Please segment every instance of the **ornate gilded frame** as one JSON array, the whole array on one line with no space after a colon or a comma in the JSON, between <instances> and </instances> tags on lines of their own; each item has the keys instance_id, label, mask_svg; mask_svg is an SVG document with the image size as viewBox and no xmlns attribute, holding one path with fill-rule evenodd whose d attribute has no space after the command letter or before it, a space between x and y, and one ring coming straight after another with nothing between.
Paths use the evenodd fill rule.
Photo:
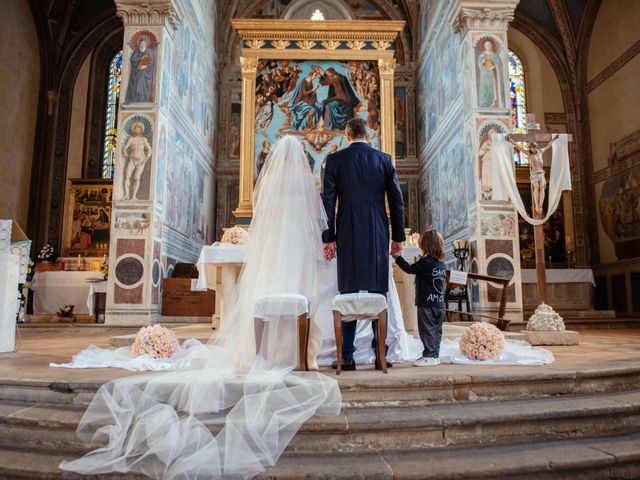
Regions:
<instances>
[{"instance_id":1,"label":"ornate gilded frame","mask_svg":"<svg viewBox=\"0 0 640 480\"><path fill-rule=\"evenodd\" d=\"M254 137L255 97L257 66L259 60L347 60L378 61L380 86L381 149L395 157L394 90L395 51L391 48L405 25L405 21L371 20L329 20L325 21L265 19L232 19L231 22L243 43L240 61L242 70L242 96L239 204L234 214L238 223L246 223L252 216Z\"/></svg>"}]
</instances>

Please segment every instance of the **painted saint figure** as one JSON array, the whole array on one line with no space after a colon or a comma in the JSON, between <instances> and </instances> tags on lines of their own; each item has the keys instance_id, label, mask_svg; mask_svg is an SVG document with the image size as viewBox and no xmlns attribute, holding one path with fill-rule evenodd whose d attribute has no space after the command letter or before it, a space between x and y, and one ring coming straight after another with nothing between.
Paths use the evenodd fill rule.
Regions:
<instances>
[{"instance_id":1,"label":"painted saint figure","mask_svg":"<svg viewBox=\"0 0 640 480\"><path fill-rule=\"evenodd\" d=\"M549 143L544 147L540 148L536 142L531 143L527 149L520 147L508 134L504 138L511 143L517 150L528 156L530 171L530 179L532 187L533 207L534 213L542 217L543 215L543 207L545 195L545 191L547 183L545 178L545 174L543 166L543 154L560 136L554 135Z\"/></svg>"},{"instance_id":2,"label":"painted saint figure","mask_svg":"<svg viewBox=\"0 0 640 480\"><path fill-rule=\"evenodd\" d=\"M256 160L257 176L259 176L268 156L270 152L270 148L271 144L269 140L265 140L262 145L262 149L259 153Z\"/></svg>"},{"instance_id":3,"label":"painted saint figure","mask_svg":"<svg viewBox=\"0 0 640 480\"><path fill-rule=\"evenodd\" d=\"M137 49L132 53L130 61L131 67L126 95L125 104L140 103L147 103L153 101L152 94L152 89L155 60L152 51L148 49L149 42L149 38L145 36L141 36L138 41Z\"/></svg>"},{"instance_id":4,"label":"painted saint figure","mask_svg":"<svg viewBox=\"0 0 640 480\"><path fill-rule=\"evenodd\" d=\"M151 157L152 149L146 137L143 135L145 127L143 123L139 122L134 122L131 128L132 134L127 140L123 148L123 155L125 159L125 171L123 189L124 187L124 199L136 199L140 184L140 180L146 164Z\"/></svg>"},{"instance_id":5,"label":"painted saint figure","mask_svg":"<svg viewBox=\"0 0 640 480\"><path fill-rule=\"evenodd\" d=\"M477 65L479 69L478 88L478 107L501 107L500 78L502 74L501 61L499 55L495 50L493 41L486 39L483 43L484 50L478 54L477 61Z\"/></svg>"},{"instance_id":6,"label":"painted saint figure","mask_svg":"<svg viewBox=\"0 0 640 480\"><path fill-rule=\"evenodd\" d=\"M291 125L293 130L299 131L314 128L319 119L321 111L321 107L318 103L316 92L320 85L319 84L313 85L313 81L318 77L318 72L313 68L307 75L296 87L291 95L291 100L289 104L289 108L291 119Z\"/></svg>"},{"instance_id":7,"label":"painted saint figure","mask_svg":"<svg viewBox=\"0 0 640 480\"><path fill-rule=\"evenodd\" d=\"M478 151L479 169L479 173L481 188L481 200L492 200L492 189L493 173L490 153L492 145L491 135L495 133L502 133L495 127L490 127L480 140L480 145Z\"/></svg>"},{"instance_id":8,"label":"painted saint figure","mask_svg":"<svg viewBox=\"0 0 640 480\"><path fill-rule=\"evenodd\" d=\"M325 125L331 130L344 130L348 121L355 117L355 109L359 105L360 101L346 76L340 74L333 68L329 68L320 78L320 84L329 86L328 96L323 102L325 118Z\"/></svg>"}]
</instances>

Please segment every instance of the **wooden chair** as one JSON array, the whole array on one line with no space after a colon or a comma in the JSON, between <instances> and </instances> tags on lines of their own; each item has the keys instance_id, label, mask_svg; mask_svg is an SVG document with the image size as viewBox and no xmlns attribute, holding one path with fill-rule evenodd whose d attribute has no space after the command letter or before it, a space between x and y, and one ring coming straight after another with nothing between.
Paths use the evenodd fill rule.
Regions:
<instances>
[{"instance_id":1,"label":"wooden chair","mask_svg":"<svg viewBox=\"0 0 640 480\"><path fill-rule=\"evenodd\" d=\"M337 354L337 368L336 375L341 375L342 357L342 321L370 320L377 320L376 337L377 337L376 350L376 358L384 374L387 374L386 359L387 313L387 305L385 296L380 294L367 293L339 294L333 299L333 310L334 326Z\"/></svg>"},{"instance_id":2,"label":"wooden chair","mask_svg":"<svg viewBox=\"0 0 640 480\"><path fill-rule=\"evenodd\" d=\"M302 295L294 294L277 294L275 295L269 295L256 298L254 306L254 324L256 343L256 349L258 350L260 346L264 332L265 324L271 321L277 320L283 317L297 317L298 358L296 368L296 370L309 371L307 355L310 327L310 308L308 299Z\"/></svg>"},{"instance_id":3,"label":"wooden chair","mask_svg":"<svg viewBox=\"0 0 640 480\"><path fill-rule=\"evenodd\" d=\"M506 330L510 322L508 319L504 319L504 315L506 311L507 295L507 291L509 283L508 279L473 273L467 273L467 280L470 279L496 283L502 286L498 315L496 316L476 313L469 311L465 312L458 310L452 310L446 309L447 315L447 321L451 321L451 317L456 313L462 318L463 316L468 318L472 321L477 317L482 319L486 319L489 323L496 325L500 330ZM446 303L449 293L455 284L451 284L449 281L452 271L448 270L446 274L447 285L445 291L445 301ZM464 287L468 290L468 284Z\"/></svg>"}]
</instances>

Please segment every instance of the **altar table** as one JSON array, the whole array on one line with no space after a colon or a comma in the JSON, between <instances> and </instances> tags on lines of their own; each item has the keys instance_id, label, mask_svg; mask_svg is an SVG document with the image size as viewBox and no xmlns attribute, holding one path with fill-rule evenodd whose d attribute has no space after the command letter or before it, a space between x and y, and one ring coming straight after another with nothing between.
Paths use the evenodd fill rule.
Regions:
<instances>
[{"instance_id":1,"label":"altar table","mask_svg":"<svg viewBox=\"0 0 640 480\"><path fill-rule=\"evenodd\" d=\"M199 275L196 287L201 290L207 289L216 291L215 304L215 312L212 318L212 328L219 328L224 317L225 306L228 302L235 287L244 262L246 247L242 245L215 244L210 246L203 246L197 264Z\"/></svg>"},{"instance_id":2,"label":"altar table","mask_svg":"<svg viewBox=\"0 0 640 480\"><path fill-rule=\"evenodd\" d=\"M546 269L547 295L547 303L559 311L593 311L593 290L595 286L593 270L586 268L578 269ZM536 271L532 269L522 269L522 276L523 308L526 314L537 307L539 303L536 284Z\"/></svg>"},{"instance_id":3,"label":"altar table","mask_svg":"<svg viewBox=\"0 0 640 480\"><path fill-rule=\"evenodd\" d=\"M33 310L34 314L58 313L64 305L75 305L74 314L94 314L94 293L106 293L106 282L101 273L92 271L48 271L46 272L36 272L31 283L31 289L34 293Z\"/></svg>"},{"instance_id":4,"label":"altar table","mask_svg":"<svg viewBox=\"0 0 640 480\"><path fill-rule=\"evenodd\" d=\"M215 244L211 246L203 246L197 264L199 274L197 289L210 289L216 291L215 313L212 319L212 328L219 328L224 318L226 306L237 283L240 272L243 266L246 247L242 245ZM398 267L393 267L394 278L398 289L399 302L406 331L417 331L417 317L414 298L415 294L413 276L405 274ZM419 249L415 247L405 247L403 254L408 261L412 262L415 256L419 255ZM323 277L328 274L324 270L318 273Z\"/></svg>"}]
</instances>

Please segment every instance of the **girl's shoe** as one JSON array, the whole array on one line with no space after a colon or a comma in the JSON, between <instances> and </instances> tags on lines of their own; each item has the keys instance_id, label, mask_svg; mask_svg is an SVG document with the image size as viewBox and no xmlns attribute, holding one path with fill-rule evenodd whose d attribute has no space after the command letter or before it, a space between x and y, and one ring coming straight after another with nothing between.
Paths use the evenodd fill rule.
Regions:
<instances>
[{"instance_id":1,"label":"girl's shoe","mask_svg":"<svg viewBox=\"0 0 640 480\"><path fill-rule=\"evenodd\" d=\"M412 362L414 366L419 367L432 366L436 366L440 364L440 362L439 358L427 357L422 357Z\"/></svg>"}]
</instances>

